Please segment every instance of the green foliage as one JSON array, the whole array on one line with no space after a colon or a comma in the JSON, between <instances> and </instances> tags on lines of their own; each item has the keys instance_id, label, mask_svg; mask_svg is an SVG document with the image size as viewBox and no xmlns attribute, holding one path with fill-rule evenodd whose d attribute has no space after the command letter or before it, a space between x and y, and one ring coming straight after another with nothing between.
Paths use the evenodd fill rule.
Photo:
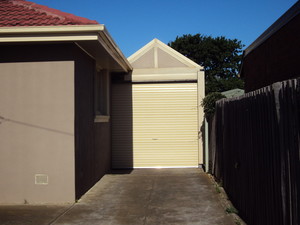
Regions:
<instances>
[{"instance_id":1,"label":"green foliage","mask_svg":"<svg viewBox=\"0 0 300 225\"><path fill-rule=\"evenodd\" d=\"M206 86L205 84L206 93L221 92L229 90L238 88L240 89L244 89L244 81L241 79L237 77L231 77L233 78L223 79L219 79L213 78L209 80L206 80Z\"/></svg>"},{"instance_id":2,"label":"green foliage","mask_svg":"<svg viewBox=\"0 0 300 225\"><path fill-rule=\"evenodd\" d=\"M221 193L221 189L219 185L215 185L215 189L218 194L220 194Z\"/></svg>"},{"instance_id":3,"label":"green foliage","mask_svg":"<svg viewBox=\"0 0 300 225\"><path fill-rule=\"evenodd\" d=\"M237 225L241 225L241 221L240 221L237 219L235 219L235 224Z\"/></svg>"},{"instance_id":4,"label":"green foliage","mask_svg":"<svg viewBox=\"0 0 300 225\"><path fill-rule=\"evenodd\" d=\"M235 207L231 206L232 207L228 207L227 206L226 211L228 214L235 213L233 214L238 214L238 211Z\"/></svg>"},{"instance_id":5,"label":"green foliage","mask_svg":"<svg viewBox=\"0 0 300 225\"><path fill-rule=\"evenodd\" d=\"M208 120L212 117L215 111L215 104L217 100L224 98L226 98L225 96L218 92L214 92L207 95L206 96L202 101L201 105L204 107L204 111L205 115Z\"/></svg>"},{"instance_id":6,"label":"green foliage","mask_svg":"<svg viewBox=\"0 0 300 225\"><path fill-rule=\"evenodd\" d=\"M180 37L176 37L175 41L169 43L168 45L205 68L206 89L206 93L217 92L221 92L236 88L240 88L243 89L245 83L240 78L238 73L241 65L242 53L242 49L244 46L238 39L228 39L222 36L218 37L205 36L200 34L193 35L189 34Z\"/></svg>"}]
</instances>

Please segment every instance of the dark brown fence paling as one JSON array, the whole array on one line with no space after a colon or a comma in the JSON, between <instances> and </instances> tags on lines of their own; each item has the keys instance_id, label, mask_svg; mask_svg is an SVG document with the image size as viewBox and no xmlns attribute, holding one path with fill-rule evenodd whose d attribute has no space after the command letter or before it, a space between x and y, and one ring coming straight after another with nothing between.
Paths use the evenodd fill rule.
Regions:
<instances>
[{"instance_id":1,"label":"dark brown fence paling","mask_svg":"<svg viewBox=\"0 0 300 225\"><path fill-rule=\"evenodd\" d=\"M215 115L210 124L210 171L223 186L231 200L238 210L242 218L250 225L263 225L267 224L278 225L300 225L300 111L300 79L276 83L272 85L247 94L241 97L230 99L223 99L217 102Z\"/></svg>"}]
</instances>

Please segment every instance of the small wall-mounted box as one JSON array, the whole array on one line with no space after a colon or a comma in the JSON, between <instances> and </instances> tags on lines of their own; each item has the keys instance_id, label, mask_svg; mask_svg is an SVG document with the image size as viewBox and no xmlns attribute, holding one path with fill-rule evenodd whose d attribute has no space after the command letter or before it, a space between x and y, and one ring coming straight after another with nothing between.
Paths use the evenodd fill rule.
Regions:
<instances>
[{"instance_id":1,"label":"small wall-mounted box","mask_svg":"<svg viewBox=\"0 0 300 225\"><path fill-rule=\"evenodd\" d=\"M35 174L35 184L38 185L48 185L49 181L48 175L44 174Z\"/></svg>"}]
</instances>

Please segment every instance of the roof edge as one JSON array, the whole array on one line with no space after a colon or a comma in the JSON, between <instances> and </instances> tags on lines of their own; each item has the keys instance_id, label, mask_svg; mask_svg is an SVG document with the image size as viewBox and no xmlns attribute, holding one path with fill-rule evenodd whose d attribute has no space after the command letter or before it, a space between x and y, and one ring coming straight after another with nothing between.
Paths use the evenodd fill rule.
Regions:
<instances>
[{"instance_id":1,"label":"roof edge","mask_svg":"<svg viewBox=\"0 0 300 225\"><path fill-rule=\"evenodd\" d=\"M69 25L49 26L27 26L7 27L0 27L0 34L22 34L47 33L58 33L79 32L96 32L103 31L105 26L102 24L90 24L88 25Z\"/></svg>"},{"instance_id":2,"label":"roof edge","mask_svg":"<svg viewBox=\"0 0 300 225\"><path fill-rule=\"evenodd\" d=\"M285 13L274 23L264 32L251 44L244 50L244 57L245 57L258 47L263 43L275 33L279 30L289 22L296 16L299 14L300 14L300 1L298 1Z\"/></svg>"},{"instance_id":3,"label":"roof edge","mask_svg":"<svg viewBox=\"0 0 300 225\"><path fill-rule=\"evenodd\" d=\"M51 26L46 26L24 27L23 26L17 27L0 27L0 42L43 42L52 41L50 42L67 41L73 42L82 41L97 41L101 44L105 46L110 55L117 61L124 70L124 71L128 72L132 70L131 64L128 61L112 38L103 24L87 25L73 25Z\"/></svg>"},{"instance_id":4,"label":"roof edge","mask_svg":"<svg viewBox=\"0 0 300 225\"><path fill-rule=\"evenodd\" d=\"M149 42L145 45L139 49L127 58L128 61L132 63L133 62L134 62L141 52L142 53L144 51L145 51L149 48L154 44L155 40L158 40L155 38Z\"/></svg>"},{"instance_id":5,"label":"roof edge","mask_svg":"<svg viewBox=\"0 0 300 225\"><path fill-rule=\"evenodd\" d=\"M196 68L203 69L203 67L182 54L156 38L154 38L154 39L141 48L137 51L127 58L130 63L132 63L139 58L139 56L143 54L143 52L147 51L149 49L154 45L157 44L161 46L168 52L174 56L172 57L178 58L176 59L181 59L180 61L185 64L189 64L195 67Z\"/></svg>"},{"instance_id":6,"label":"roof edge","mask_svg":"<svg viewBox=\"0 0 300 225\"><path fill-rule=\"evenodd\" d=\"M123 68L127 70L127 72L134 70L130 63L124 55L123 53L118 46L109 33L104 25L103 26L103 30L102 30L106 40L107 40L107 44L110 45L114 52L116 52L118 56L118 58L123 65Z\"/></svg>"},{"instance_id":7,"label":"roof edge","mask_svg":"<svg viewBox=\"0 0 300 225\"><path fill-rule=\"evenodd\" d=\"M173 56L177 56L176 57L181 59L187 63L192 65L197 68L202 69L203 69L203 67L187 57L171 47L164 43L158 39L155 39L156 42L161 44L161 45L165 47L165 49L169 51L175 55Z\"/></svg>"}]
</instances>

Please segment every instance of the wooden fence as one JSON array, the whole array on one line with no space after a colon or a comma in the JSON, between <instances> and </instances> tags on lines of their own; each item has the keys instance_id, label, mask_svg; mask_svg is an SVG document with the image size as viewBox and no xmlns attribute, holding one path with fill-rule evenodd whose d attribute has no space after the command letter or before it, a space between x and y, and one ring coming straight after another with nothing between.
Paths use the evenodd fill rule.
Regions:
<instances>
[{"instance_id":1,"label":"wooden fence","mask_svg":"<svg viewBox=\"0 0 300 225\"><path fill-rule=\"evenodd\" d=\"M300 127L300 79L277 83L247 94L237 98L223 99L216 103L216 111L214 119L210 123L210 171L222 185L226 191L230 199L238 210L240 215L248 225L295 225L300 224L300 147L299 143Z\"/></svg>"}]
</instances>

